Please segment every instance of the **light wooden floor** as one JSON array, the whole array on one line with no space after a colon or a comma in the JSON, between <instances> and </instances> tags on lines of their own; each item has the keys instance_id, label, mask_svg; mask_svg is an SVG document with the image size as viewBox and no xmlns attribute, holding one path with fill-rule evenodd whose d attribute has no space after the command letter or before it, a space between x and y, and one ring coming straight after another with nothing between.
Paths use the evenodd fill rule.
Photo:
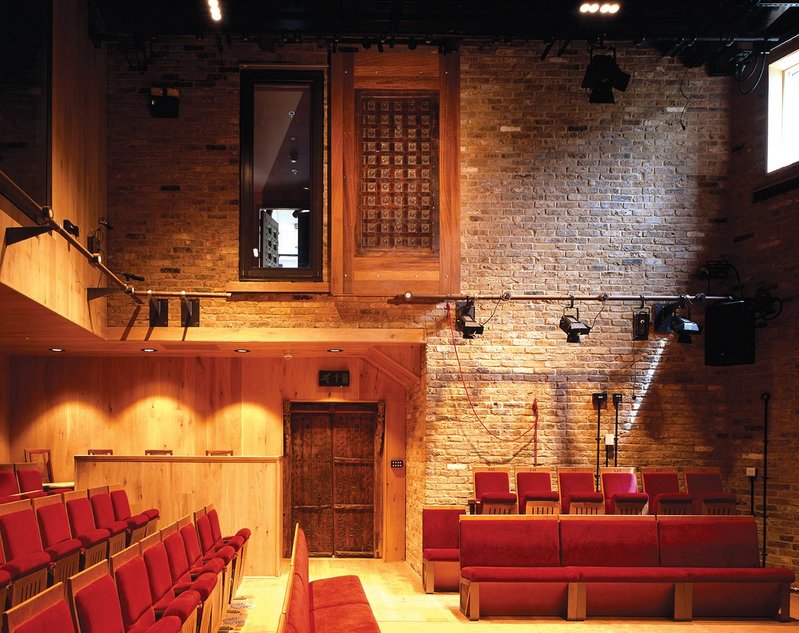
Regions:
<instances>
[{"instance_id":1,"label":"light wooden floor","mask_svg":"<svg viewBox=\"0 0 799 633\"><path fill-rule=\"evenodd\" d=\"M507 618L489 617L476 622L469 622L458 610L458 596L455 592L428 595L423 592L420 577L405 563L387 563L371 559L310 559L311 580L335 575L354 574L359 576L383 633L476 633L530 631L549 633L600 631L626 633L668 632L677 631L684 633L750 633L799 628L799 620L793 619L788 623L765 620L701 620L679 623L663 619L623 619L607 620L593 619L582 622L568 622L558 618ZM287 563L284 563L282 576L278 578L245 578L239 589L238 597L234 604L243 605L238 611L246 612L246 624L240 629L241 633L274 633L285 592ZM795 617L799 614L799 595L793 594L791 610Z\"/></svg>"}]
</instances>

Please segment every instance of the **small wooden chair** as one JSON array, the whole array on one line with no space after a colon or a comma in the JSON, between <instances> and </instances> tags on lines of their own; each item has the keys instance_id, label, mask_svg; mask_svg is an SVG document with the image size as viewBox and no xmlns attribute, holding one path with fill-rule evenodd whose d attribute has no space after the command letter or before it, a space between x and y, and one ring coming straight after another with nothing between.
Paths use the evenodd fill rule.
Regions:
<instances>
[{"instance_id":1,"label":"small wooden chair","mask_svg":"<svg viewBox=\"0 0 799 633\"><path fill-rule=\"evenodd\" d=\"M218 450L206 449L205 453L207 457L208 456L233 456L234 454L233 449L226 449Z\"/></svg>"},{"instance_id":2,"label":"small wooden chair","mask_svg":"<svg viewBox=\"0 0 799 633\"><path fill-rule=\"evenodd\" d=\"M143 452L148 456L169 456L173 455L173 449L147 449Z\"/></svg>"},{"instance_id":3,"label":"small wooden chair","mask_svg":"<svg viewBox=\"0 0 799 633\"><path fill-rule=\"evenodd\" d=\"M518 508L519 514L533 514L537 515L546 514L559 514L559 494L552 490L551 472L549 467L535 467L528 469L516 469L516 489L519 504Z\"/></svg>"},{"instance_id":4,"label":"small wooden chair","mask_svg":"<svg viewBox=\"0 0 799 633\"><path fill-rule=\"evenodd\" d=\"M51 460L51 450L48 448L38 449L40 448L24 448L24 463L35 463L41 475L42 483L53 483L54 479Z\"/></svg>"},{"instance_id":5,"label":"small wooden chair","mask_svg":"<svg viewBox=\"0 0 799 633\"><path fill-rule=\"evenodd\" d=\"M517 499L515 493L510 492L509 481L509 472L507 468L499 467L486 467L482 468L475 468L473 473L474 489L474 497L477 502L477 514L514 514L517 508Z\"/></svg>"},{"instance_id":6,"label":"small wooden chair","mask_svg":"<svg viewBox=\"0 0 799 633\"><path fill-rule=\"evenodd\" d=\"M113 455L113 449L90 448L86 451L88 455Z\"/></svg>"},{"instance_id":7,"label":"small wooden chair","mask_svg":"<svg viewBox=\"0 0 799 633\"><path fill-rule=\"evenodd\" d=\"M641 474L643 489L649 496L649 514L664 515L684 515L693 514L693 497L681 491L678 472L676 468L668 467L655 467L651 468L641 468Z\"/></svg>"},{"instance_id":8,"label":"small wooden chair","mask_svg":"<svg viewBox=\"0 0 799 633\"><path fill-rule=\"evenodd\" d=\"M683 469L687 493L694 497L694 513L709 515L733 515L737 513L736 507L737 501L736 494L724 492L720 469L715 467L693 467Z\"/></svg>"},{"instance_id":9,"label":"small wooden chair","mask_svg":"<svg viewBox=\"0 0 799 633\"><path fill-rule=\"evenodd\" d=\"M604 514L604 498L601 492L595 490L594 470L581 467L564 467L557 469L558 485L561 501L561 514L568 514L593 515Z\"/></svg>"},{"instance_id":10,"label":"small wooden chair","mask_svg":"<svg viewBox=\"0 0 799 633\"><path fill-rule=\"evenodd\" d=\"M600 482L605 501L605 514L638 515L643 514L649 499L648 495L639 491L634 467L601 467L600 472Z\"/></svg>"}]
</instances>

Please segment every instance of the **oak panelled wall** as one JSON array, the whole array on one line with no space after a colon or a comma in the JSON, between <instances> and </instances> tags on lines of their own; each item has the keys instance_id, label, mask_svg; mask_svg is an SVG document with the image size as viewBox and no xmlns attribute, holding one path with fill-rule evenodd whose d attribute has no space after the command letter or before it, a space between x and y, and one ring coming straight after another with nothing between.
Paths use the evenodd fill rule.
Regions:
<instances>
[{"instance_id":1,"label":"oak panelled wall","mask_svg":"<svg viewBox=\"0 0 799 633\"><path fill-rule=\"evenodd\" d=\"M10 409L9 402L9 391L10 387L9 380L9 358L0 354L0 461L5 463L9 462L8 434Z\"/></svg>"},{"instance_id":2,"label":"oak panelled wall","mask_svg":"<svg viewBox=\"0 0 799 633\"><path fill-rule=\"evenodd\" d=\"M206 449L233 448L235 455L283 456L283 401L386 401L386 430L384 460L405 458L405 388L367 362L349 358L242 359L238 358L173 358L15 357L10 360L10 458L21 460L24 447L52 446L55 479L73 479L73 457L95 447L112 448L115 455L142 455L148 448L172 448L175 455L204 455ZM403 472L386 468L384 483L384 559L404 560L405 489ZM318 369L350 369L350 386L345 388L317 388ZM195 499L198 507L218 499ZM241 504L248 504L248 493L241 494Z\"/></svg>"}]
</instances>

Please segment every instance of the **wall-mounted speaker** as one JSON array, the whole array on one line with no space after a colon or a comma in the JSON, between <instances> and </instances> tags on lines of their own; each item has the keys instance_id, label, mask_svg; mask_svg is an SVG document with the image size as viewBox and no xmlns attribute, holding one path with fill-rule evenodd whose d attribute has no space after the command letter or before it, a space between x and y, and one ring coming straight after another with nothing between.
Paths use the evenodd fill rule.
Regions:
<instances>
[{"instance_id":1,"label":"wall-mounted speaker","mask_svg":"<svg viewBox=\"0 0 799 633\"><path fill-rule=\"evenodd\" d=\"M743 300L736 300L717 303L708 305L705 312L705 327L704 331L705 349L705 364L713 366L723 366L749 364L755 363L755 317L753 305Z\"/></svg>"}]
</instances>

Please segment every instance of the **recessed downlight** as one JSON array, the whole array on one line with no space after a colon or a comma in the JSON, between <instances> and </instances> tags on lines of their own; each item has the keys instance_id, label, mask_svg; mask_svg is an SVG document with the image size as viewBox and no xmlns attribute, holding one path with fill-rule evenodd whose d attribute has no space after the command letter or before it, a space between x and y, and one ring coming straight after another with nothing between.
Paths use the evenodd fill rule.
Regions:
<instances>
[{"instance_id":1,"label":"recessed downlight","mask_svg":"<svg viewBox=\"0 0 799 633\"><path fill-rule=\"evenodd\" d=\"M234 352L239 353L248 353L252 350L244 348L243 348L234 349Z\"/></svg>"},{"instance_id":2,"label":"recessed downlight","mask_svg":"<svg viewBox=\"0 0 799 633\"><path fill-rule=\"evenodd\" d=\"M142 348L141 351L147 353L154 353L158 351L154 348L148 347L146 348Z\"/></svg>"},{"instance_id":3,"label":"recessed downlight","mask_svg":"<svg viewBox=\"0 0 799 633\"><path fill-rule=\"evenodd\" d=\"M331 353L339 353L343 352L343 349L339 348L329 348L327 351Z\"/></svg>"},{"instance_id":4,"label":"recessed downlight","mask_svg":"<svg viewBox=\"0 0 799 633\"><path fill-rule=\"evenodd\" d=\"M65 349L64 348L56 347L52 347L48 349L50 350L49 351L56 353L60 353L65 352Z\"/></svg>"}]
</instances>

